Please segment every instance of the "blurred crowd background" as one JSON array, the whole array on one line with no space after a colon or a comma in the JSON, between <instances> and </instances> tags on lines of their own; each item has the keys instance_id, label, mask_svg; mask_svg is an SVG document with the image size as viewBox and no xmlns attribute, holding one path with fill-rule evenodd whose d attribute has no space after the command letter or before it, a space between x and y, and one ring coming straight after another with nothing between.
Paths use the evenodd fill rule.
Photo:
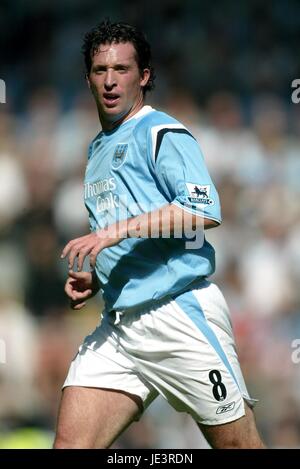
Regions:
<instances>
[{"instance_id":1,"label":"blurred crowd background","mask_svg":"<svg viewBox=\"0 0 300 469\"><path fill-rule=\"evenodd\" d=\"M132 22L143 29L152 45L157 78L156 89L147 102L172 114L184 123L198 140L221 198L224 223L206 235L216 249L217 271L213 278L222 289L230 306L240 360L251 395L259 399L256 409L257 424L268 446L275 448L300 448L300 365L292 356L300 358L292 342L300 338L300 205L300 106L291 102L291 80L300 77L299 55L300 33L300 3L295 0L224 2L164 0L138 1L100 0L44 0L28 2L2 0L0 7L0 78L6 81L6 104L0 104L0 448L27 447L42 448L51 446L60 392L69 364L84 336L97 325L102 307L101 296L95 299L80 312L71 311L63 291L67 269L66 262L60 260L61 249L69 239L88 233L87 215L83 203L83 180L88 142L100 131L94 102L86 89L81 45L83 34L105 17ZM115 444L115 448L199 448L207 446L190 417L177 413L159 398L148 410L140 422L134 424Z\"/></svg>"}]
</instances>

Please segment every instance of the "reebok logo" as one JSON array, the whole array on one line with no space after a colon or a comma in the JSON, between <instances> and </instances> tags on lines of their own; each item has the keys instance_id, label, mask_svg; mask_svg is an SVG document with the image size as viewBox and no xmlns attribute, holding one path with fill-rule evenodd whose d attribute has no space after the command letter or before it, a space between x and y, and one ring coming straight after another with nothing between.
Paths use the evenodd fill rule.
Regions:
<instances>
[{"instance_id":1,"label":"reebok logo","mask_svg":"<svg viewBox=\"0 0 300 469\"><path fill-rule=\"evenodd\" d=\"M219 406L217 410L216 409L216 414L222 414L229 411L233 410L235 406L235 401L234 401L230 403L225 405Z\"/></svg>"}]
</instances>

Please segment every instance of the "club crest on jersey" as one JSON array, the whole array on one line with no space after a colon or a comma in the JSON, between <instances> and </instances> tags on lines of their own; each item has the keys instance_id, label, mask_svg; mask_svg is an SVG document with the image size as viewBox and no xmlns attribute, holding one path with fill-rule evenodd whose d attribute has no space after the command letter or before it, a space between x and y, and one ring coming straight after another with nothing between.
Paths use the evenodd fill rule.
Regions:
<instances>
[{"instance_id":1,"label":"club crest on jersey","mask_svg":"<svg viewBox=\"0 0 300 469\"><path fill-rule=\"evenodd\" d=\"M189 196L188 198L190 202L208 205L214 205L214 200L209 197L210 193L210 190L211 186L209 185L201 185L193 183L186 183L187 191L188 189Z\"/></svg>"},{"instance_id":2,"label":"club crest on jersey","mask_svg":"<svg viewBox=\"0 0 300 469\"><path fill-rule=\"evenodd\" d=\"M128 144L126 143L118 143L116 147L114 153L112 161L112 167L115 169L119 168L123 163L125 159L128 149Z\"/></svg>"}]
</instances>

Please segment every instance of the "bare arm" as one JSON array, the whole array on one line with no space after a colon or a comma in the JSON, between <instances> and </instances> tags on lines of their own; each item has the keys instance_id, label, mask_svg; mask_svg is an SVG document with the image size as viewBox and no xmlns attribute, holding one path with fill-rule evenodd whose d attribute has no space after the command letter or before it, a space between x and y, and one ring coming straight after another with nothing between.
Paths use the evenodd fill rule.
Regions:
<instances>
[{"instance_id":1,"label":"bare arm","mask_svg":"<svg viewBox=\"0 0 300 469\"><path fill-rule=\"evenodd\" d=\"M212 228L218 225L216 221L201 217L190 213L173 204L168 204L157 210L143 214L128 220L124 220L124 225L120 221L120 232L128 236L123 237L153 237L152 234L157 234L162 237L182 232L188 232L188 230L207 229Z\"/></svg>"},{"instance_id":2,"label":"bare arm","mask_svg":"<svg viewBox=\"0 0 300 469\"><path fill-rule=\"evenodd\" d=\"M120 221L110 225L106 228L90 234L70 241L63 250L61 257L64 258L68 256L70 270L74 265L75 258L78 257L77 268L81 270L86 256L90 255L90 265L94 268L97 255L104 249L115 245L119 243L124 239L129 237L140 238L168 237L173 236L181 237L186 234L190 235L217 226L218 222L192 214L173 204L168 204L152 212L142 214L132 218Z\"/></svg>"}]
</instances>

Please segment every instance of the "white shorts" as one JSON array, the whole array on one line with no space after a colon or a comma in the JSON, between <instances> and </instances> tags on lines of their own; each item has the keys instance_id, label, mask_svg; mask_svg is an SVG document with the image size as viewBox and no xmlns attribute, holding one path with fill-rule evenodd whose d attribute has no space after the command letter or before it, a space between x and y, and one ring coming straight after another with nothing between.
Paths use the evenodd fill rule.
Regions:
<instances>
[{"instance_id":1,"label":"white shorts","mask_svg":"<svg viewBox=\"0 0 300 469\"><path fill-rule=\"evenodd\" d=\"M70 367L64 386L78 386L117 389L139 396L145 408L160 394L178 411L188 412L198 423L209 425L220 424L236 420L245 414L244 399L252 406L255 401L249 397L239 365L227 306L222 294L217 286L204 280L198 287L167 300L152 308L122 313L111 313L104 316L101 323L92 334L86 337Z\"/></svg>"}]
</instances>

